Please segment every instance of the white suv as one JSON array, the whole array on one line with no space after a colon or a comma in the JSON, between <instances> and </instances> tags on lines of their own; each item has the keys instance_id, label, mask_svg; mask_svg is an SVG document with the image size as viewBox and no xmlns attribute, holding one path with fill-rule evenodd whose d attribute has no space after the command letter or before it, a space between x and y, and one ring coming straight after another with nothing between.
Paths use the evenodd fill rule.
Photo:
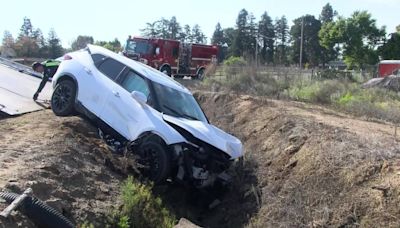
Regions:
<instances>
[{"instance_id":1,"label":"white suv","mask_svg":"<svg viewBox=\"0 0 400 228\"><path fill-rule=\"evenodd\" d=\"M144 167L142 171L151 179L156 182L164 181L169 177L191 183L197 187L204 187L212 184L218 179L226 176L225 171L232 161L243 155L242 144L237 138L210 124L198 103L188 89L159 71L98 46L89 45L86 49L66 54L53 79L54 91L51 100L51 106L54 113L59 116L68 116L76 111L83 114L93 121L99 127L101 134L108 144L119 150L129 151L139 156L138 162Z\"/></svg>"}]
</instances>

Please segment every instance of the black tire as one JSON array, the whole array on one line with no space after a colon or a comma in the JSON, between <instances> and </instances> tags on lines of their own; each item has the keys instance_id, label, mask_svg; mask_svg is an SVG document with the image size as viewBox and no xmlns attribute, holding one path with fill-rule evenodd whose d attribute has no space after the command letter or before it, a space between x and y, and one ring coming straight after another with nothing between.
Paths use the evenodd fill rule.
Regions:
<instances>
[{"instance_id":1,"label":"black tire","mask_svg":"<svg viewBox=\"0 0 400 228\"><path fill-rule=\"evenodd\" d=\"M201 80L205 79L204 78L204 74L205 70L204 68L201 68L198 72L196 76L196 79Z\"/></svg>"},{"instance_id":2,"label":"black tire","mask_svg":"<svg viewBox=\"0 0 400 228\"><path fill-rule=\"evenodd\" d=\"M75 227L71 221L70 221L58 211L50 207L43 202L33 197L27 197L23 202L18 208L21 212L27 216L37 227L50 228L56 227L61 228L71 228ZM10 203L15 200L18 196L18 194L12 193L8 193L0 192L0 197Z\"/></svg>"},{"instance_id":3,"label":"black tire","mask_svg":"<svg viewBox=\"0 0 400 228\"><path fill-rule=\"evenodd\" d=\"M185 77L182 75L174 75L174 78L177 79L183 79Z\"/></svg>"},{"instance_id":4,"label":"black tire","mask_svg":"<svg viewBox=\"0 0 400 228\"><path fill-rule=\"evenodd\" d=\"M160 183L164 182L169 175L170 174L171 164L170 154L168 152L165 146L156 140L152 141L148 140L150 141L143 142L140 147L140 157L139 162L142 167L141 170L143 175L148 178L155 183Z\"/></svg>"},{"instance_id":5,"label":"black tire","mask_svg":"<svg viewBox=\"0 0 400 228\"><path fill-rule=\"evenodd\" d=\"M163 66L160 70L161 72L169 76L171 76L171 68L168 66Z\"/></svg>"},{"instance_id":6,"label":"black tire","mask_svg":"<svg viewBox=\"0 0 400 228\"><path fill-rule=\"evenodd\" d=\"M51 98L51 107L55 115L60 116L67 116L73 114L74 110L76 93L76 87L75 83L69 80L63 80L56 85L55 89Z\"/></svg>"}]
</instances>

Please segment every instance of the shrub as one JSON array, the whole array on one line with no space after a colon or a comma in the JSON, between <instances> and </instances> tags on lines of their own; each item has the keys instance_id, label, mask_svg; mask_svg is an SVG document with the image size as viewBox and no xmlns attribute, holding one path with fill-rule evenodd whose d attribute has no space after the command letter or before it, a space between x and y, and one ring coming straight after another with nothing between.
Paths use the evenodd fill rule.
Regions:
<instances>
[{"instance_id":1,"label":"shrub","mask_svg":"<svg viewBox=\"0 0 400 228\"><path fill-rule=\"evenodd\" d=\"M330 104L346 90L343 83L336 80L328 80L324 81L313 81L299 82L293 86L288 90L288 96L293 99L297 100L313 102L324 104Z\"/></svg>"},{"instance_id":2,"label":"shrub","mask_svg":"<svg viewBox=\"0 0 400 228\"><path fill-rule=\"evenodd\" d=\"M140 183L129 176L128 178L123 184L121 188L121 194L122 206L120 211L114 211L110 217L109 222L109 227L127 228L130 227L173 227L175 223L175 219L168 210L164 207L160 198L153 195L151 191L151 186Z\"/></svg>"},{"instance_id":3,"label":"shrub","mask_svg":"<svg viewBox=\"0 0 400 228\"><path fill-rule=\"evenodd\" d=\"M223 66L224 64L224 72L227 77L229 77L233 75L236 75L242 72L243 71L242 67L243 69L247 64L246 60L243 59L243 57L237 57L231 56L231 57L224 61Z\"/></svg>"}]
</instances>

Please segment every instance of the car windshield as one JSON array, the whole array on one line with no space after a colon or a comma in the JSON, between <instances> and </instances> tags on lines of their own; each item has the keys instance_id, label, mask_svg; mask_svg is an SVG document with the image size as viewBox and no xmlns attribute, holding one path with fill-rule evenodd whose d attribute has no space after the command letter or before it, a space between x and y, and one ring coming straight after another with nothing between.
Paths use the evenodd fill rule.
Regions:
<instances>
[{"instance_id":1,"label":"car windshield","mask_svg":"<svg viewBox=\"0 0 400 228\"><path fill-rule=\"evenodd\" d=\"M180 91L160 84L155 82L153 82L155 93L158 101L159 101L160 111L168 115L184 118L192 120L198 120L204 122L208 122L204 114L199 105L195 99L191 94L185 93Z\"/></svg>"},{"instance_id":2,"label":"car windshield","mask_svg":"<svg viewBox=\"0 0 400 228\"><path fill-rule=\"evenodd\" d=\"M142 41L138 41L130 40L128 41L127 42L126 49L129 53L130 52L138 54L145 54L149 53L150 49L150 45L147 43Z\"/></svg>"}]
</instances>

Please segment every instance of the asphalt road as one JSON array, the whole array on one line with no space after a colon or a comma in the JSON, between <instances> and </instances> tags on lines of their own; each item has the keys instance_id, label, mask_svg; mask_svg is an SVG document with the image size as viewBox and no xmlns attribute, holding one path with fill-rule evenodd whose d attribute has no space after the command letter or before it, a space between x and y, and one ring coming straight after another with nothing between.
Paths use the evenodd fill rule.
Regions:
<instances>
[{"instance_id":1,"label":"asphalt road","mask_svg":"<svg viewBox=\"0 0 400 228\"><path fill-rule=\"evenodd\" d=\"M32 97L36 91L39 85L41 80L38 78L19 72L4 65L0 64L0 111L6 113L10 115L17 115L29 112L38 111L49 106L41 104L45 100L50 100L52 91L51 83L48 82L44 89L42 91L39 96L38 102L33 101Z\"/></svg>"}]
</instances>

